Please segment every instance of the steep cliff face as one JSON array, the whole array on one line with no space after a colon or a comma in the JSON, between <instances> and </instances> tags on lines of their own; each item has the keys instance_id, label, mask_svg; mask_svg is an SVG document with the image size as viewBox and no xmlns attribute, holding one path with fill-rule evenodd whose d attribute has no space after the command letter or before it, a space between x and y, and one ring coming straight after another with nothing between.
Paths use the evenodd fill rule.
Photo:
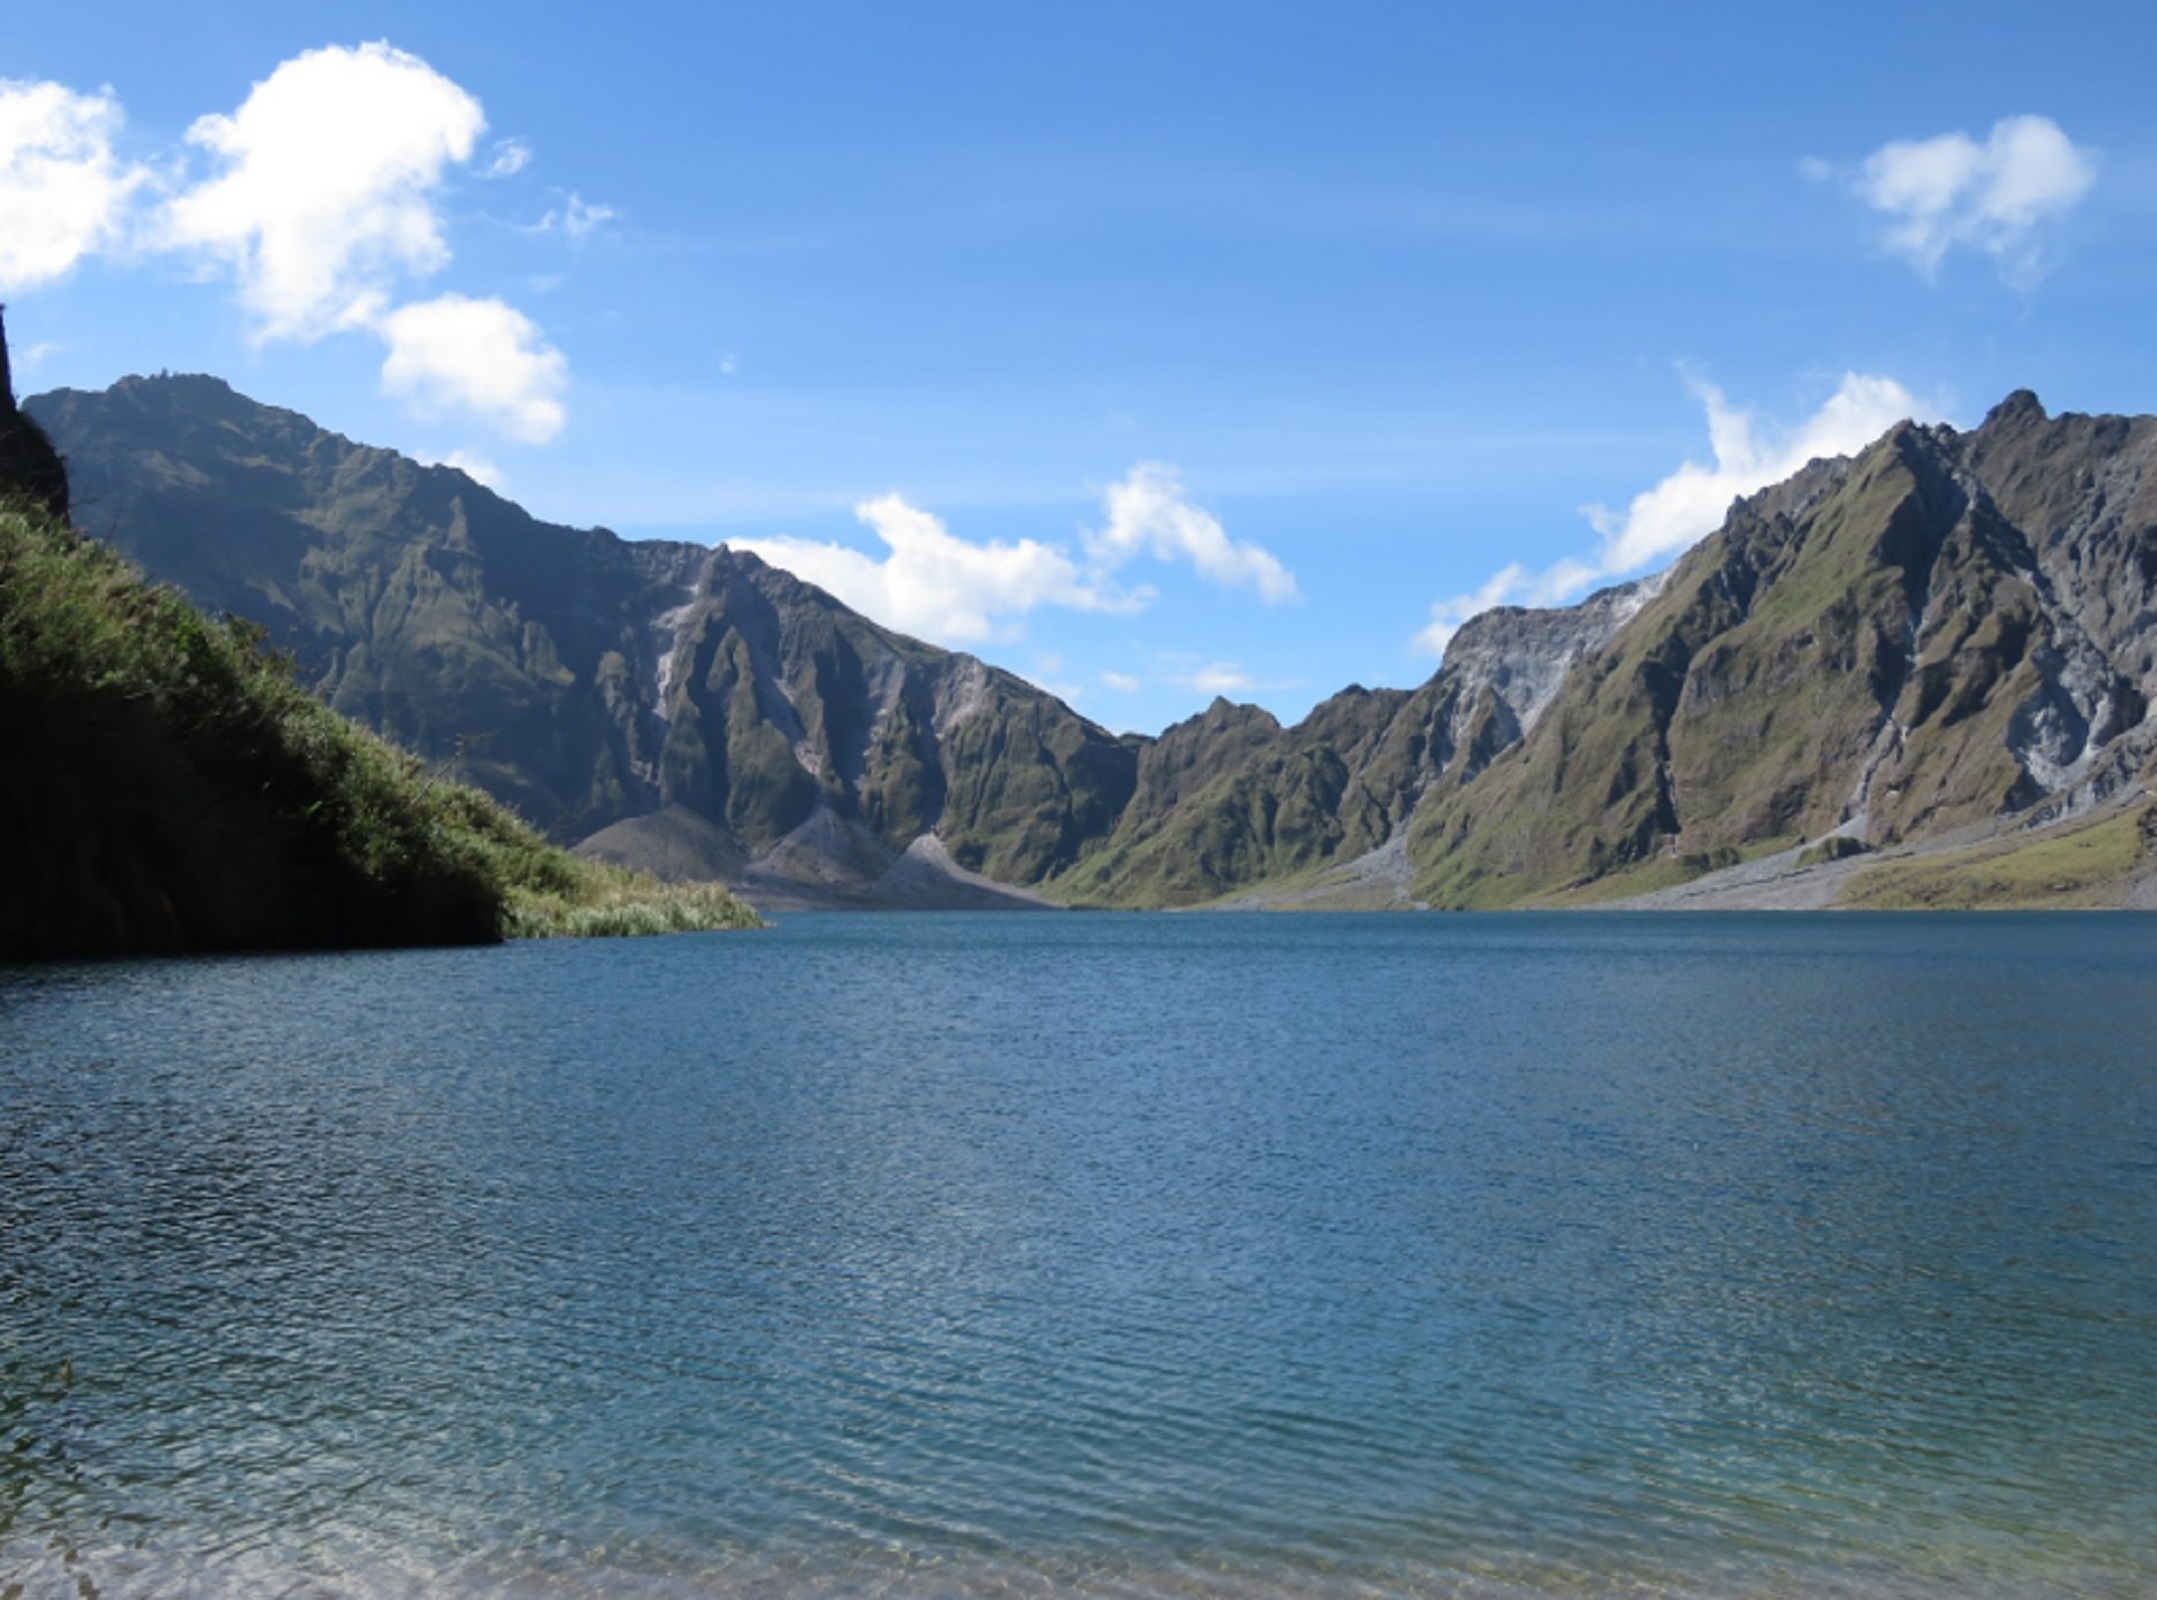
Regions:
<instances>
[{"instance_id":1,"label":"steep cliff face","mask_svg":"<svg viewBox=\"0 0 2157 1600\"><path fill-rule=\"evenodd\" d=\"M1109 826L1130 796L1137 766L1134 751L1042 691L969 656L942 651L879 628L812 587L749 554L711 551L689 599L673 613L658 702L666 730L658 765L659 800L719 822L755 857L793 843L852 860L850 872L871 882L924 834L934 833L959 867L1008 883L1034 883L1067 865Z\"/></svg>"},{"instance_id":2,"label":"steep cliff face","mask_svg":"<svg viewBox=\"0 0 2157 1600\"><path fill-rule=\"evenodd\" d=\"M2148 526L2145 475L2151 436L2138 427L2046 420L2032 398L2018 395L1971 434L1901 425L1854 460L1816 463L1791 480L1739 503L1720 530L1684 557L1640 615L1570 674L1542 719L1473 786L1417 816L1411 844L1420 892L1440 904L1508 904L1631 869L1681 873L1835 832L1879 846L2005 815L2078 790L2123 782L2147 754L2141 729L2150 694L2148 579L2129 553ZM2088 460L2061 461L2060 444L2079 446Z\"/></svg>"}]
</instances>

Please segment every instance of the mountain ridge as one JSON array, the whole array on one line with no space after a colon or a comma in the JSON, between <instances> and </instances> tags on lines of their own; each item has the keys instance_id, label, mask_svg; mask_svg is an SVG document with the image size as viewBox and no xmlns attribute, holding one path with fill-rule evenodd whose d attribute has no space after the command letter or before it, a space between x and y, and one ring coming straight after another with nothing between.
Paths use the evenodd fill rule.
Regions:
<instances>
[{"instance_id":1,"label":"mountain ridge","mask_svg":"<svg viewBox=\"0 0 2157 1600\"><path fill-rule=\"evenodd\" d=\"M1818 462L1751 496L1669 570L1552 610L1493 609L1463 625L1434 676L1414 689L1343 689L1293 726L1224 699L1154 737L1113 735L1009 672L893 633L749 553L547 525L461 474L355 444L204 378L165 378L33 400L124 550L209 604L265 622L322 697L601 856L760 884L768 903L1201 904L1281 884L1324 904L1330 876L1357 885L1339 903L1504 905L1676 881L1832 838L1847 851L1895 848L1974 823L2002 826L2099 802L2136 784L2151 752L2148 707L2157 693L2157 418L2053 418L2020 390L1968 433L1903 423L1857 456Z\"/></svg>"}]
</instances>

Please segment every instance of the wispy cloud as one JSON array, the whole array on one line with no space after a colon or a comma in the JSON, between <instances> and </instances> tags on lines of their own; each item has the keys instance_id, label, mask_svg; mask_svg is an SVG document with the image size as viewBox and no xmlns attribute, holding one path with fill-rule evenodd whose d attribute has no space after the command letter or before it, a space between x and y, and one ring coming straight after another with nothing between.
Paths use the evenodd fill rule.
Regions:
<instances>
[{"instance_id":1,"label":"wispy cloud","mask_svg":"<svg viewBox=\"0 0 2157 1600\"><path fill-rule=\"evenodd\" d=\"M1419 651L1440 655L1465 620L1500 604L1554 605L1578 598L1594 585L1621 578L1673 557L1719 526L1733 501L1792 475L1811 460L1855 453L1904 418L1934 419L1939 413L1891 378L1848 372L1833 395L1810 417L1792 427L1779 427L1753 411L1732 405L1719 388L1690 373L1686 383L1706 411L1713 465L1688 460L1654 486L1634 496L1622 514L1600 504L1582 508L1599 541L1591 554L1566 558L1538 573L1517 562L1503 567L1475 592L1438 601L1412 645Z\"/></svg>"},{"instance_id":2,"label":"wispy cloud","mask_svg":"<svg viewBox=\"0 0 2157 1600\"><path fill-rule=\"evenodd\" d=\"M1260 686L1257 679L1232 662L1214 661L1180 677L1177 681L1187 687L1209 695L1222 695L1250 692Z\"/></svg>"},{"instance_id":3,"label":"wispy cloud","mask_svg":"<svg viewBox=\"0 0 2157 1600\"><path fill-rule=\"evenodd\" d=\"M131 199L148 179L146 170L120 161L113 147L124 118L109 90L85 96L56 83L0 80L0 293L29 288L61 278L83 259L119 236Z\"/></svg>"},{"instance_id":4,"label":"wispy cloud","mask_svg":"<svg viewBox=\"0 0 2157 1600\"><path fill-rule=\"evenodd\" d=\"M1203 579L1228 587L1252 587L1269 603L1296 597L1294 575L1260 547L1231 540L1216 516L1188 500L1173 467L1143 462L1105 492L1106 525L1083 535L1080 550L1035 540L976 543L952 534L942 520L892 494L857 507L857 516L887 547L881 558L845 545L786 537L730 541L827 589L844 602L881 622L938 642L971 643L1015 637L1020 618L1043 606L1098 612L1132 613L1149 605L1157 593L1148 585L1124 586L1118 574L1144 556L1169 564L1188 562Z\"/></svg>"},{"instance_id":5,"label":"wispy cloud","mask_svg":"<svg viewBox=\"0 0 2157 1600\"><path fill-rule=\"evenodd\" d=\"M1111 670L1104 670L1099 673L1099 679L1104 686L1120 694L1132 694L1142 688L1142 681L1135 676Z\"/></svg>"},{"instance_id":6,"label":"wispy cloud","mask_svg":"<svg viewBox=\"0 0 2157 1600\"><path fill-rule=\"evenodd\" d=\"M606 223L617 218L617 212L611 206L586 202L581 196L571 192L563 206L547 212L532 231L544 233L560 232L573 243L581 243Z\"/></svg>"},{"instance_id":7,"label":"wispy cloud","mask_svg":"<svg viewBox=\"0 0 2157 1600\"><path fill-rule=\"evenodd\" d=\"M1476 615L1519 598L1532 587L1533 581L1527 569L1519 563L1511 563L1499 570L1476 591L1435 602L1431 608L1429 621L1411 642L1417 651L1441 656L1446 646L1462 624Z\"/></svg>"},{"instance_id":8,"label":"wispy cloud","mask_svg":"<svg viewBox=\"0 0 2157 1600\"><path fill-rule=\"evenodd\" d=\"M523 140L511 138L496 142L485 165L478 169L478 176L484 179L497 180L510 177L522 171L529 165L533 155L531 147Z\"/></svg>"},{"instance_id":9,"label":"wispy cloud","mask_svg":"<svg viewBox=\"0 0 2157 1600\"><path fill-rule=\"evenodd\" d=\"M2025 115L2000 120L1982 144L1961 130L1921 140L1893 141L1866 157L1852 180L1858 197L1891 220L1884 242L1930 282L1951 250L1965 248L1991 255L2008 284L2031 288L2051 266L2044 230L2078 205L2097 181L2098 152L2075 144L2049 117ZM1816 178L1833 172L1816 160L1804 169Z\"/></svg>"},{"instance_id":10,"label":"wispy cloud","mask_svg":"<svg viewBox=\"0 0 2157 1600\"><path fill-rule=\"evenodd\" d=\"M1264 548L1230 539L1218 518L1185 498L1177 471L1163 462L1143 462L1107 491L1108 524L1087 536L1087 549L1098 565L1111 569L1148 550L1162 562L1187 560L1202 577L1225 587L1251 587L1270 605L1300 598L1294 575Z\"/></svg>"}]
</instances>

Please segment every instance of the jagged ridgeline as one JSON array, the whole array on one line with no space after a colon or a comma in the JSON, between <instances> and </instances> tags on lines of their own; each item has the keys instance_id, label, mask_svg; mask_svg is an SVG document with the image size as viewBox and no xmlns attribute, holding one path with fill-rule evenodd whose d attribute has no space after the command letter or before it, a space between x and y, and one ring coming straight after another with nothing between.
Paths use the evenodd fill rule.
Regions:
<instances>
[{"instance_id":1,"label":"jagged ridgeline","mask_svg":"<svg viewBox=\"0 0 2157 1600\"><path fill-rule=\"evenodd\" d=\"M767 904L1199 904L1257 889L1279 904L1501 906L1647 889L1781 852L1824 860L2121 803L2149 760L2157 646L2156 418L2049 417L2018 395L1972 432L1902 426L1854 460L1824 462L1748 500L1672 571L1559 610L1489 612L1461 629L1436 675L1416 690L1343 690L1293 728L1226 700L1155 738L1111 735L1041 690L977 660L896 635L746 553L547 525L458 472L360 446L203 378L157 378L31 402L69 457L88 524L209 607L259 621L321 699L509 803L565 844L682 879L724 879Z\"/></svg>"},{"instance_id":2,"label":"jagged ridgeline","mask_svg":"<svg viewBox=\"0 0 2157 1600\"><path fill-rule=\"evenodd\" d=\"M0 825L11 861L0 899L0 960L266 948L488 942L512 933L740 925L754 918L720 891L673 891L567 857L475 790L430 778L417 760L341 718L299 688L250 623L212 621L176 591L151 585L117 553L76 532L54 512L54 460L18 443L0 462ZM23 438L11 403L0 407L0 441Z\"/></svg>"},{"instance_id":3,"label":"jagged ridgeline","mask_svg":"<svg viewBox=\"0 0 2157 1600\"><path fill-rule=\"evenodd\" d=\"M2137 792L2155 742L2147 713L2157 686L2157 418L2048 417L2028 393L2013 396L1972 433L1902 424L1855 458L1816 462L1788 481L1736 504L1723 527L1680 560L1636 618L1572 670L1534 728L1468 791L1435 797L1414 819L1408 841L1422 891L1443 904L1496 904L1598 884L1635 887L1830 837L1853 851L1944 837L2021 816L2047 818Z\"/></svg>"}]
</instances>

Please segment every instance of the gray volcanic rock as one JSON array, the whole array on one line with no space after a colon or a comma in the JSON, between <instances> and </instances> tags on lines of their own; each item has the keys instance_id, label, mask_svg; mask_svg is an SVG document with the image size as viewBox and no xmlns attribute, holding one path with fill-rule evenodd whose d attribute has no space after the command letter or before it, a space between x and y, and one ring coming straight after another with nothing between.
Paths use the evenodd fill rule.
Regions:
<instances>
[{"instance_id":1,"label":"gray volcanic rock","mask_svg":"<svg viewBox=\"0 0 2157 1600\"><path fill-rule=\"evenodd\" d=\"M1486 687L1503 707L1518 735L1529 730L1555 697L1569 672L1583 657L1598 650L1659 593L1667 574L1659 574L1601 590L1570 608L1495 607L1466 621L1447 645L1442 670L1459 678L1459 701L1473 705Z\"/></svg>"}]
</instances>

